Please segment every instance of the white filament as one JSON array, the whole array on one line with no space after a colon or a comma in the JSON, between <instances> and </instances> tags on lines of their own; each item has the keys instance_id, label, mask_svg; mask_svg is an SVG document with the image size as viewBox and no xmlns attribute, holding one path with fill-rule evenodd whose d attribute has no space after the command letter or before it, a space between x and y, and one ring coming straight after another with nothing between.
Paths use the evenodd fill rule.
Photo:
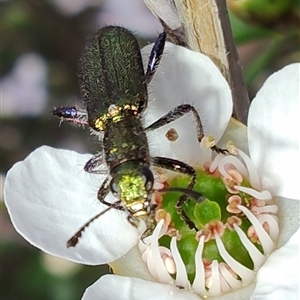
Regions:
<instances>
[{"instance_id":1,"label":"white filament","mask_svg":"<svg viewBox=\"0 0 300 300\"><path fill-rule=\"evenodd\" d=\"M204 265L202 260L202 256L204 245L204 241L205 237L201 235L198 245L195 255L195 278L193 282L192 287L195 292L196 293L202 296L207 296L208 294L205 288L205 272Z\"/></svg>"},{"instance_id":2,"label":"white filament","mask_svg":"<svg viewBox=\"0 0 300 300\"><path fill-rule=\"evenodd\" d=\"M266 255L272 252L274 248L274 244L272 240L268 234L262 226L258 219L245 207L241 205L237 205L237 206L246 216L252 224L255 230L261 244L263 248L264 252L265 256Z\"/></svg>"},{"instance_id":3,"label":"white filament","mask_svg":"<svg viewBox=\"0 0 300 300\"><path fill-rule=\"evenodd\" d=\"M240 263L231 256L227 251L224 246L222 241L217 232L214 233L214 234L219 252L219 253L224 260L231 269L242 279L243 285L246 285L253 281L255 277L255 272L247 268Z\"/></svg>"},{"instance_id":4,"label":"white filament","mask_svg":"<svg viewBox=\"0 0 300 300\"><path fill-rule=\"evenodd\" d=\"M255 190L255 189L247 187L235 185L234 187L235 189L250 195L257 199L262 200L263 200L267 201L272 200L272 196L270 192L266 190L260 192Z\"/></svg>"},{"instance_id":5,"label":"white filament","mask_svg":"<svg viewBox=\"0 0 300 300\"><path fill-rule=\"evenodd\" d=\"M231 174L230 176L225 168L226 165L231 164L234 166L243 177L248 177L248 172L246 168L242 162L236 157L229 155L224 157L219 161L219 165L218 166L220 174L221 174L226 178L231 178Z\"/></svg>"},{"instance_id":6,"label":"white filament","mask_svg":"<svg viewBox=\"0 0 300 300\"><path fill-rule=\"evenodd\" d=\"M171 242L170 246L174 261L175 261L176 269L177 270L176 275L176 285L184 287L187 289L190 289L190 282L189 282L185 266L183 261L178 250L177 246L176 237L171 238Z\"/></svg>"}]
</instances>

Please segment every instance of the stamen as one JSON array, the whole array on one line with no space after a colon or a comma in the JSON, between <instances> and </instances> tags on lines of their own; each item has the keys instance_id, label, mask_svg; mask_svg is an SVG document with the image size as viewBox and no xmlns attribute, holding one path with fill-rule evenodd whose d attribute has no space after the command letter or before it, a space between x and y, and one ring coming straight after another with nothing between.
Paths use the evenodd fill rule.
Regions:
<instances>
[{"instance_id":1,"label":"stamen","mask_svg":"<svg viewBox=\"0 0 300 300\"><path fill-rule=\"evenodd\" d=\"M154 259L152 254L150 250L148 254L148 255L145 262L146 262L148 269L150 273L154 278L158 278L155 265Z\"/></svg>"},{"instance_id":2,"label":"stamen","mask_svg":"<svg viewBox=\"0 0 300 300\"><path fill-rule=\"evenodd\" d=\"M175 274L176 272L176 266L174 261L172 257L165 254L162 254L162 258L164 262L165 267L169 274Z\"/></svg>"},{"instance_id":3,"label":"stamen","mask_svg":"<svg viewBox=\"0 0 300 300\"><path fill-rule=\"evenodd\" d=\"M240 226L242 223L242 222L241 218L240 218L236 216L230 216L232 217L228 217L227 220L226 224L225 224L227 228L231 231L235 230L234 225Z\"/></svg>"},{"instance_id":4,"label":"stamen","mask_svg":"<svg viewBox=\"0 0 300 300\"><path fill-rule=\"evenodd\" d=\"M154 179L153 189L156 191L160 191L161 189L169 187L168 186L168 182L166 181L170 178L166 175L166 171L157 167L153 167L154 173L155 174ZM161 195L165 192L158 192L160 193L155 193Z\"/></svg>"},{"instance_id":5,"label":"stamen","mask_svg":"<svg viewBox=\"0 0 300 300\"><path fill-rule=\"evenodd\" d=\"M205 278L208 278L212 276L211 270L212 262L206 258L204 257L203 256L202 261L204 266Z\"/></svg>"},{"instance_id":6,"label":"stamen","mask_svg":"<svg viewBox=\"0 0 300 300\"><path fill-rule=\"evenodd\" d=\"M204 265L202 261L202 256L204 245L204 236L201 236L199 240L198 246L195 255L195 278L192 285L194 292L202 296L208 296L208 294L205 287L205 274Z\"/></svg>"},{"instance_id":7,"label":"stamen","mask_svg":"<svg viewBox=\"0 0 300 300\"><path fill-rule=\"evenodd\" d=\"M229 176L230 176L232 180L240 184L241 183L243 182L243 178L241 174L235 169L228 169L227 172Z\"/></svg>"},{"instance_id":8,"label":"stamen","mask_svg":"<svg viewBox=\"0 0 300 300\"><path fill-rule=\"evenodd\" d=\"M263 248L264 252L265 256L266 255L272 252L274 248L274 244L272 240L268 234L264 229L257 218L245 207L241 205L238 206L238 207L246 216L252 224L255 229L256 233Z\"/></svg>"},{"instance_id":9,"label":"stamen","mask_svg":"<svg viewBox=\"0 0 300 300\"><path fill-rule=\"evenodd\" d=\"M262 200L259 200L255 198L252 198L250 201L252 207L256 206L257 207L262 207L266 205L266 201Z\"/></svg>"},{"instance_id":10,"label":"stamen","mask_svg":"<svg viewBox=\"0 0 300 300\"><path fill-rule=\"evenodd\" d=\"M212 162L206 162L205 164L204 162L203 168L205 171L205 173L211 175L212 177L219 178L220 176L220 174L217 168L212 172L211 173L210 168L212 164Z\"/></svg>"},{"instance_id":11,"label":"stamen","mask_svg":"<svg viewBox=\"0 0 300 300\"><path fill-rule=\"evenodd\" d=\"M173 284L174 280L173 279L167 271L159 251L159 247L158 240L160 238L160 234L162 227L163 229L164 220L160 220L155 229L152 236L151 243L151 251L153 258L153 265L154 265L157 276L157 278L160 282L165 283ZM147 264L149 268L149 264L147 260Z\"/></svg>"},{"instance_id":12,"label":"stamen","mask_svg":"<svg viewBox=\"0 0 300 300\"><path fill-rule=\"evenodd\" d=\"M207 286L209 289L209 294L213 296L218 295L221 293L220 284L220 276L218 268L218 262L217 260L213 260L211 266L212 275L207 281Z\"/></svg>"},{"instance_id":13,"label":"stamen","mask_svg":"<svg viewBox=\"0 0 300 300\"><path fill-rule=\"evenodd\" d=\"M238 155L239 153L239 149L234 145L233 141L228 141L226 145L226 147L230 154L234 155Z\"/></svg>"},{"instance_id":14,"label":"stamen","mask_svg":"<svg viewBox=\"0 0 300 300\"><path fill-rule=\"evenodd\" d=\"M214 233L215 237L217 246L219 251L219 253L224 260L233 271L242 279L243 285L249 284L253 280L255 276L255 272L247 268L240 263L236 260L229 254L224 246L222 241L218 234Z\"/></svg>"},{"instance_id":15,"label":"stamen","mask_svg":"<svg viewBox=\"0 0 300 300\"><path fill-rule=\"evenodd\" d=\"M252 161L242 150L238 149L239 154L244 161L246 165L249 175L249 179L251 186L258 190L261 190L261 183L257 170Z\"/></svg>"},{"instance_id":16,"label":"stamen","mask_svg":"<svg viewBox=\"0 0 300 300\"><path fill-rule=\"evenodd\" d=\"M247 236L240 227L235 224L233 224L233 226L240 239L240 240L245 248L246 248L253 262L255 271L259 269L259 268L264 262L266 258L257 248L247 237Z\"/></svg>"},{"instance_id":17,"label":"stamen","mask_svg":"<svg viewBox=\"0 0 300 300\"><path fill-rule=\"evenodd\" d=\"M224 158L224 156L220 154L216 155L215 159L214 159L209 168L209 172L212 173L213 173L217 170L219 163L222 158Z\"/></svg>"},{"instance_id":18,"label":"stamen","mask_svg":"<svg viewBox=\"0 0 300 300\"><path fill-rule=\"evenodd\" d=\"M270 192L266 190L260 192L255 190L252 188L250 188L242 186L234 186L235 189L250 195L260 200L264 200L267 201L272 200L272 196Z\"/></svg>"},{"instance_id":19,"label":"stamen","mask_svg":"<svg viewBox=\"0 0 300 300\"><path fill-rule=\"evenodd\" d=\"M232 289L231 288L225 279L220 271L220 263L219 265L219 270L220 284L220 288L223 294L224 293L228 292Z\"/></svg>"},{"instance_id":20,"label":"stamen","mask_svg":"<svg viewBox=\"0 0 300 300\"><path fill-rule=\"evenodd\" d=\"M252 243L255 243L260 245L261 244L259 238L253 225L252 225L248 228L247 233L247 234L250 239Z\"/></svg>"},{"instance_id":21,"label":"stamen","mask_svg":"<svg viewBox=\"0 0 300 300\"><path fill-rule=\"evenodd\" d=\"M198 242L202 237L204 238L204 242L206 242L210 240L212 236L212 234L211 230L207 229L208 228L203 228L203 229L197 232L195 238Z\"/></svg>"},{"instance_id":22,"label":"stamen","mask_svg":"<svg viewBox=\"0 0 300 300\"><path fill-rule=\"evenodd\" d=\"M223 156L218 165L219 171L225 178L231 178L231 177L227 172L225 168L226 165L230 164L234 166L243 177L247 177L248 179L248 172L246 168L242 162L236 157L231 155L227 155L229 156Z\"/></svg>"},{"instance_id":23,"label":"stamen","mask_svg":"<svg viewBox=\"0 0 300 300\"><path fill-rule=\"evenodd\" d=\"M242 200L240 196L236 195L235 195L228 197L228 203L230 203L226 206L226 210L231 213L236 214L240 213L241 212L240 209L237 208L237 205L241 205L242 204Z\"/></svg>"},{"instance_id":24,"label":"stamen","mask_svg":"<svg viewBox=\"0 0 300 300\"><path fill-rule=\"evenodd\" d=\"M213 162L204 163L205 173L203 180L211 181L213 187L216 183L220 184L220 178L231 195L228 195L222 186L223 201L216 201L216 209L212 208L212 216L217 215L216 219L207 223L207 218L200 218L197 227L201 230L196 233L195 237L198 242L198 246L195 255L195 270L194 274L187 273L187 267L182 258L183 253L179 252L181 243L177 242L180 235L184 238L191 232L182 231L173 210L164 207L164 202L155 212L155 218L157 225L151 236L144 239L147 244L139 249L145 249L142 253L142 259L147 262L150 273L160 282L175 285L190 290L204 298L220 295L223 293L238 289L254 281L257 271L264 263L268 254L274 250L274 244L279 234L278 220L275 215L278 211L278 207L271 202L272 196L268 190L261 190L261 183L257 172L251 160L247 155L232 144L228 144L228 149L234 155L227 155L217 154ZM232 236L224 235L227 228L231 231L235 231L240 242L235 252L230 255L226 248L228 242ZM224 262L219 262L215 255L204 258L202 253L210 250L212 243L204 243L214 239L213 246ZM159 245L159 239L164 235L171 236L170 247L166 248ZM214 140L203 140L203 142L211 143L209 147L214 146ZM246 267L249 256L254 266ZM171 178L166 178L164 184L169 185ZM189 276L195 276L194 281L190 283ZM226 224L219 220L220 210L222 219ZM211 180L213 174L219 178ZM201 177L204 172L200 172L196 175ZM225 205L227 212L223 215ZM205 193L205 188L201 192ZM237 255L238 250L241 254ZM257 247L260 243L261 247Z\"/></svg>"},{"instance_id":25,"label":"stamen","mask_svg":"<svg viewBox=\"0 0 300 300\"><path fill-rule=\"evenodd\" d=\"M234 169L230 169L226 171L230 177L230 178L221 176L221 178L229 193L235 194L239 193L239 191L235 189L236 184L238 186L242 183L243 179L242 175L236 170Z\"/></svg>"},{"instance_id":26,"label":"stamen","mask_svg":"<svg viewBox=\"0 0 300 300\"><path fill-rule=\"evenodd\" d=\"M235 273L231 270L231 272L229 271L228 266L224 263L223 262L219 264L219 270L222 275L226 281L230 286L233 289L238 289L242 287L242 282L235 277L237 277L236 275L234 276Z\"/></svg>"},{"instance_id":27,"label":"stamen","mask_svg":"<svg viewBox=\"0 0 300 300\"><path fill-rule=\"evenodd\" d=\"M158 209L155 213L155 219L157 223L161 220L163 220L164 221L163 226L168 228L171 222L171 217L170 213L169 213L163 209Z\"/></svg>"},{"instance_id":28,"label":"stamen","mask_svg":"<svg viewBox=\"0 0 300 300\"><path fill-rule=\"evenodd\" d=\"M217 220L213 220L206 224L205 223L204 229L206 229L210 231L213 239L214 235L212 234L216 232L220 235L218 236L223 236L224 233L226 228L224 224L221 221Z\"/></svg>"},{"instance_id":29,"label":"stamen","mask_svg":"<svg viewBox=\"0 0 300 300\"><path fill-rule=\"evenodd\" d=\"M139 248L142 253L146 250L143 250L151 243L152 235L150 236L148 236L143 239L143 241L139 242Z\"/></svg>"},{"instance_id":30,"label":"stamen","mask_svg":"<svg viewBox=\"0 0 300 300\"><path fill-rule=\"evenodd\" d=\"M251 210L256 213L269 213L276 214L278 211L278 206L276 205L269 205L261 207L253 206Z\"/></svg>"},{"instance_id":31,"label":"stamen","mask_svg":"<svg viewBox=\"0 0 300 300\"><path fill-rule=\"evenodd\" d=\"M261 224L265 224L266 223L268 224L268 228L267 233L268 231L269 235L274 242L276 241L279 235L279 230L278 221L273 217L276 217L271 215L265 214L258 216L258 219Z\"/></svg>"},{"instance_id":32,"label":"stamen","mask_svg":"<svg viewBox=\"0 0 300 300\"><path fill-rule=\"evenodd\" d=\"M158 191L164 188L164 184L155 180L153 185L153 189L155 190L159 190Z\"/></svg>"},{"instance_id":33,"label":"stamen","mask_svg":"<svg viewBox=\"0 0 300 300\"><path fill-rule=\"evenodd\" d=\"M215 140L213 136L204 136L201 141L201 144L206 148L211 148L215 146L216 144Z\"/></svg>"},{"instance_id":34,"label":"stamen","mask_svg":"<svg viewBox=\"0 0 300 300\"><path fill-rule=\"evenodd\" d=\"M150 247L149 245L145 247L147 248L141 249L140 245L139 244L139 249L142 254L142 260L145 262L147 262L147 260L149 253L151 250L150 251ZM143 243L142 244L145 246Z\"/></svg>"},{"instance_id":35,"label":"stamen","mask_svg":"<svg viewBox=\"0 0 300 300\"><path fill-rule=\"evenodd\" d=\"M173 257L176 267L177 272L176 273L176 285L181 286L187 289L190 289L190 283L187 276L187 272L183 261L177 247L176 237L172 237L170 247Z\"/></svg>"},{"instance_id":36,"label":"stamen","mask_svg":"<svg viewBox=\"0 0 300 300\"><path fill-rule=\"evenodd\" d=\"M162 194L158 192L154 192L152 195L151 202L151 204L159 205L160 204L163 202L163 198Z\"/></svg>"}]
</instances>

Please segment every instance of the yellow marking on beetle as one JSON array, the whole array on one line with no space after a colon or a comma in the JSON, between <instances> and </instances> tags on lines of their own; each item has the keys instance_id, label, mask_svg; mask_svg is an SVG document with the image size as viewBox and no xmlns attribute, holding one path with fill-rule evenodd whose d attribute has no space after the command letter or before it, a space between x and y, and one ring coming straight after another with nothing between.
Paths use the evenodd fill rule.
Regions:
<instances>
[{"instance_id":1,"label":"yellow marking on beetle","mask_svg":"<svg viewBox=\"0 0 300 300\"><path fill-rule=\"evenodd\" d=\"M147 212L142 210L143 211L138 211L133 214L134 217L139 218L149 215L148 214Z\"/></svg>"},{"instance_id":2,"label":"yellow marking on beetle","mask_svg":"<svg viewBox=\"0 0 300 300\"><path fill-rule=\"evenodd\" d=\"M108 114L106 114L113 118L119 115L120 115L121 111L122 111L122 107L118 106L117 106L113 104L114 105L110 105L108 109Z\"/></svg>"},{"instance_id":3,"label":"yellow marking on beetle","mask_svg":"<svg viewBox=\"0 0 300 300\"><path fill-rule=\"evenodd\" d=\"M118 148L112 148L110 151L110 153L114 153L118 151Z\"/></svg>"},{"instance_id":4,"label":"yellow marking on beetle","mask_svg":"<svg viewBox=\"0 0 300 300\"><path fill-rule=\"evenodd\" d=\"M123 118L123 116L121 115L116 115L118 116L114 116L112 119L113 122L116 123L122 120Z\"/></svg>"},{"instance_id":5,"label":"yellow marking on beetle","mask_svg":"<svg viewBox=\"0 0 300 300\"><path fill-rule=\"evenodd\" d=\"M132 203L127 203L125 204L126 208L133 212L137 212L143 210L144 205L143 202L142 203L139 199L138 201L136 201Z\"/></svg>"},{"instance_id":6,"label":"yellow marking on beetle","mask_svg":"<svg viewBox=\"0 0 300 300\"><path fill-rule=\"evenodd\" d=\"M100 131L103 131L104 129L104 124L105 122L101 119L103 118L99 118L97 119L96 119L94 123L94 127Z\"/></svg>"},{"instance_id":7,"label":"yellow marking on beetle","mask_svg":"<svg viewBox=\"0 0 300 300\"><path fill-rule=\"evenodd\" d=\"M126 104L123 106L118 106L114 104L113 104L109 106L107 113L96 119L94 123L94 127L100 131L101 131L105 130L105 126L107 121L110 119L115 123L119 122L120 121L124 118L124 112L127 111L133 111L136 115L138 111L138 106L134 105Z\"/></svg>"}]
</instances>

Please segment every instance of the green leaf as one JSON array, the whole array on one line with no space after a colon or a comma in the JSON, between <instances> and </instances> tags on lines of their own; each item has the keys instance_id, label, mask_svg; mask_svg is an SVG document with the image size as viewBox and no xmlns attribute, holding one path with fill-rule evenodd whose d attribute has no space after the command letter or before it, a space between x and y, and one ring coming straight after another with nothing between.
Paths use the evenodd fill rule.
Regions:
<instances>
[{"instance_id":1,"label":"green leaf","mask_svg":"<svg viewBox=\"0 0 300 300\"><path fill-rule=\"evenodd\" d=\"M231 23L232 27L233 36L236 43L238 45L255 40L267 38L273 38L277 35L276 34L275 32L262 27L249 25L240 19L232 13L229 13Z\"/></svg>"}]
</instances>

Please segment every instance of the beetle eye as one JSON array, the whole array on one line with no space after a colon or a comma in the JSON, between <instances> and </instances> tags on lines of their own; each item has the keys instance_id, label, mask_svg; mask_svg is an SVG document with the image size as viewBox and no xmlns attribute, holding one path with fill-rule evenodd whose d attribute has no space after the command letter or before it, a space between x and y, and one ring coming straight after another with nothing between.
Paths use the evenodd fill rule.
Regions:
<instances>
[{"instance_id":1,"label":"beetle eye","mask_svg":"<svg viewBox=\"0 0 300 300\"><path fill-rule=\"evenodd\" d=\"M154 177L152 171L148 168L144 167L142 171L143 177L145 188L148 192L149 191L152 189L154 182Z\"/></svg>"}]
</instances>

